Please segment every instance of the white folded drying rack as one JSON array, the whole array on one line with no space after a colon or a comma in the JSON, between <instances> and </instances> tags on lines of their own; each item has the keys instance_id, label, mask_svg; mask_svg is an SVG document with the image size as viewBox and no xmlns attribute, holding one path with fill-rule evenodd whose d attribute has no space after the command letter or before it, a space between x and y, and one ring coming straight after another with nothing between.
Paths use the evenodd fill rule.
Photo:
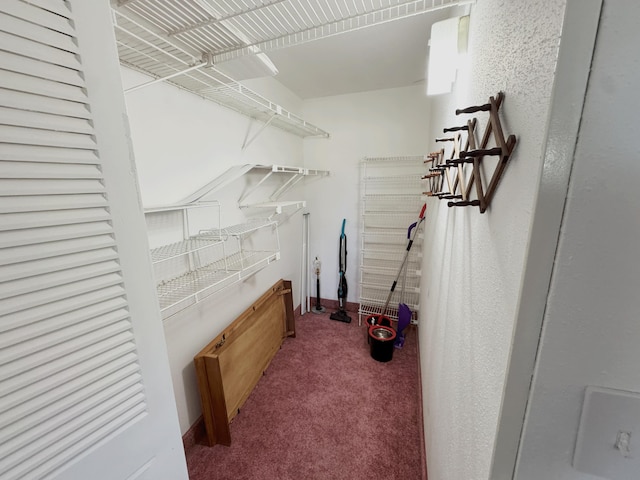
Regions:
<instances>
[{"instance_id":1,"label":"white folded drying rack","mask_svg":"<svg viewBox=\"0 0 640 480\"><path fill-rule=\"evenodd\" d=\"M397 275L408 243L408 226L417 221L424 200L423 193L424 156L400 156L394 157L364 158L361 165L361 230L359 323L368 316L381 314L393 282ZM417 323L419 311L422 247L423 233L419 231L408 256L404 301L412 311L412 322ZM386 314L389 318L397 320L402 287L400 279L390 301Z\"/></svg>"}]
</instances>

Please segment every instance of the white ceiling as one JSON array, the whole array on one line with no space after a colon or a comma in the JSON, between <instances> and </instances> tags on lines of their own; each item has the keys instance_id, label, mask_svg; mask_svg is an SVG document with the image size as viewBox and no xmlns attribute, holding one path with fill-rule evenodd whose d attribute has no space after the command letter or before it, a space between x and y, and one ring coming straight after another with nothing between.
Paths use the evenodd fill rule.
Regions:
<instances>
[{"instance_id":1,"label":"white ceiling","mask_svg":"<svg viewBox=\"0 0 640 480\"><path fill-rule=\"evenodd\" d=\"M413 85L424 82L427 62L429 36L432 23L448 18L451 14L451 8L433 11L302 44L268 52L268 56L280 71L275 78L302 99Z\"/></svg>"}]
</instances>

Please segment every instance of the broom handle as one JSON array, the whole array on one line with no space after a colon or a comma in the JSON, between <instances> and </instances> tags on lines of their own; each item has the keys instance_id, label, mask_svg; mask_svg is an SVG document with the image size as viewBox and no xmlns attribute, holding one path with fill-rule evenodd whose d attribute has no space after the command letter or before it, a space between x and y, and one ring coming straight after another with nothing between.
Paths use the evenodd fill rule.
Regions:
<instances>
[{"instance_id":1,"label":"broom handle","mask_svg":"<svg viewBox=\"0 0 640 480\"><path fill-rule=\"evenodd\" d=\"M391 288L379 318L385 315L392 296L398 281L406 262L412 245L421 224L424 220L424 216L426 208L426 202L422 208L420 212L419 219L416 225L413 234L408 243L401 266Z\"/></svg>"}]
</instances>

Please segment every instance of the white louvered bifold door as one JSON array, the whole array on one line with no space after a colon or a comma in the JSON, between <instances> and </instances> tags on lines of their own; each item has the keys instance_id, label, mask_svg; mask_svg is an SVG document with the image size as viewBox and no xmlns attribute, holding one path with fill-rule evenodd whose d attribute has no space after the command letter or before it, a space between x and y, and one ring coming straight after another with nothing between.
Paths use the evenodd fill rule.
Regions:
<instances>
[{"instance_id":1,"label":"white louvered bifold door","mask_svg":"<svg viewBox=\"0 0 640 480\"><path fill-rule=\"evenodd\" d=\"M48 478L82 480L155 479L187 479L160 317L152 277L143 217L132 160L108 0L1 0L0 13L0 479L19 480Z\"/></svg>"}]
</instances>

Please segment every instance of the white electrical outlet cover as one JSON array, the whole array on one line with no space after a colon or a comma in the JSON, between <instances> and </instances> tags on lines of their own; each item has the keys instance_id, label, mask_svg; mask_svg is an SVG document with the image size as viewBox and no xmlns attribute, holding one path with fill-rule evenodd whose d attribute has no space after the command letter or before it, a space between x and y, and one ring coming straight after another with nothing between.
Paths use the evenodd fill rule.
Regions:
<instances>
[{"instance_id":1,"label":"white electrical outlet cover","mask_svg":"<svg viewBox=\"0 0 640 480\"><path fill-rule=\"evenodd\" d=\"M586 389L574 455L573 466L579 471L611 480L637 480L640 476L640 393L589 386Z\"/></svg>"}]
</instances>

